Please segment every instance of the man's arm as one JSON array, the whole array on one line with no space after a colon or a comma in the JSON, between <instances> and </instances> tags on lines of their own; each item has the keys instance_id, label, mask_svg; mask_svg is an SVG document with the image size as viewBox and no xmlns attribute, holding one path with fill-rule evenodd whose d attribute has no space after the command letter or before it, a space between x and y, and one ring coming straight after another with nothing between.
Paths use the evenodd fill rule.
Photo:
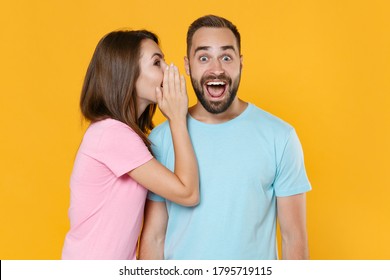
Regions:
<instances>
[{"instance_id":1,"label":"man's arm","mask_svg":"<svg viewBox=\"0 0 390 280\"><path fill-rule=\"evenodd\" d=\"M145 205L144 224L140 240L140 246L139 259L146 260L151 260L164 259L164 245L166 230L168 219L167 211L165 202L158 202L150 200L147 200Z\"/></svg>"},{"instance_id":2,"label":"man's arm","mask_svg":"<svg viewBox=\"0 0 390 280\"><path fill-rule=\"evenodd\" d=\"M279 221L282 239L282 259L308 259L309 255L306 225L306 197L305 193L284 197L277 197L277 203L278 219Z\"/></svg>"}]
</instances>

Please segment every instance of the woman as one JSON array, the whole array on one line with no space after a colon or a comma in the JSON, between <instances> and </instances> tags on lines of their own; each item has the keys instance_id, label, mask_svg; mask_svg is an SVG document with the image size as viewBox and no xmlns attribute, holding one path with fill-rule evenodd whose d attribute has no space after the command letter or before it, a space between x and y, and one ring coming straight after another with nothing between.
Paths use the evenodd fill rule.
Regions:
<instances>
[{"instance_id":1,"label":"woman","mask_svg":"<svg viewBox=\"0 0 390 280\"><path fill-rule=\"evenodd\" d=\"M188 103L184 77L179 75L176 65L167 66L159 46L157 36L150 32L142 31L119 31L111 32L101 39L97 46L87 71L81 95L80 105L83 116L91 122L84 136L76 157L70 183L71 195L69 214L71 227L66 236L62 255L62 259L135 259L137 240L140 232L147 189L177 203L187 206L197 205L199 197L199 183L197 163L187 130L186 118ZM153 128L152 117L156 109L156 102L169 121L175 146L176 163L174 174L153 158L146 134Z\"/></svg>"}]
</instances>

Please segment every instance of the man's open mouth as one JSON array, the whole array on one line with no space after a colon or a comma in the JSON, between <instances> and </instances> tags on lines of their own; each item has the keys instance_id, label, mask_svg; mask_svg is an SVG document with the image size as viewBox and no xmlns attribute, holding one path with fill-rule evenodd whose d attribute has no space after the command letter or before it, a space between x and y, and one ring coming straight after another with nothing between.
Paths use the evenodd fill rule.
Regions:
<instances>
[{"instance_id":1,"label":"man's open mouth","mask_svg":"<svg viewBox=\"0 0 390 280\"><path fill-rule=\"evenodd\" d=\"M227 87L227 83L223 81L210 81L206 83L205 82L205 87L209 95L214 98L218 98L222 96L225 92Z\"/></svg>"}]
</instances>

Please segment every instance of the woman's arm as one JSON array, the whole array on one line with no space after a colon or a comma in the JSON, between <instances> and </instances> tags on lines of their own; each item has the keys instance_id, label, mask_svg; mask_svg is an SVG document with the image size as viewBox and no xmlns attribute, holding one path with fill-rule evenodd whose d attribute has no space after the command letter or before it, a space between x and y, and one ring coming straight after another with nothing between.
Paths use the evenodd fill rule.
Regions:
<instances>
[{"instance_id":1,"label":"woman's arm","mask_svg":"<svg viewBox=\"0 0 390 280\"><path fill-rule=\"evenodd\" d=\"M174 148L175 158L175 165L173 173L157 161L153 159L129 172L129 175L135 180L149 190L174 202L187 206L192 206L197 204L199 199L199 179L197 162L188 131L187 124L188 99L184 77L179 74L176 66L171 65L164 72L163 90L157 87L156 92L157 102L162 112L168 119L170 126Z\"/></svg>"}]
</instances>

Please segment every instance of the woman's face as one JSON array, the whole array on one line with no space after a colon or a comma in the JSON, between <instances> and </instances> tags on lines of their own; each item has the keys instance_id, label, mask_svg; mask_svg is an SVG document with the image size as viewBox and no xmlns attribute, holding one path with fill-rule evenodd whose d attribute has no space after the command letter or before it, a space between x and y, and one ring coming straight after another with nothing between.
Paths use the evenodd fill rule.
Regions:
<instances>
[{"instance_id":1,"label":"woman's face","mask_svg":"<svg viewBox=\"0 0 390 280\"><path fill-rule=\"evenodd\" d=\"M141 42L140 69L140 74L136 82L136 88L138 105L139 113L140 114L144 111L146 107L152 103L156 103L156 87L162 87L164 69L165 69L167 65L164 60L164 56L159 47L152 39L146 39Z\"/></svg>"}]
</instances>

